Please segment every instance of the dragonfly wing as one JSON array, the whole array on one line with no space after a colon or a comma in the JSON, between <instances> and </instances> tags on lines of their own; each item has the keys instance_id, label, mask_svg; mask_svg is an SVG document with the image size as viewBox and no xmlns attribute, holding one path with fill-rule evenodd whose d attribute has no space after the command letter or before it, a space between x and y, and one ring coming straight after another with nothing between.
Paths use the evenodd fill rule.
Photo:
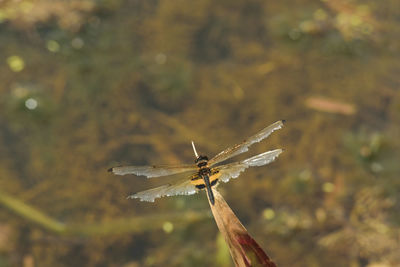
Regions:
<instances>
[{"instance_id":1,"label":"dragonfly wing","mask_svg":"<svg viewBox=\"0 0 400 267\"><path fill-rule=\"evenodd\" d=\"M253 166L262 166L268 164L276 159L283 150L281 149L274 150L262 153L242 161L229 164L218 167L215 168L220 171L220 175L219 180L223 182L228 182L232 178L237 178L240 174L242 172L247 168Z\"/></svg>"},{"instance_id":2,"label":"dragonfly wing","mask_svg":"<svg viewBox=\"0 0 400 267\"><path fill-rule=\"evenodd\" d=\"M268 126L259 132L241 143L226 149L215 156L215 157L208 161L209 165L211 166L217 163L224 161L228 159L244 152L248 151L248 147L249 147L253 144L259 142L264 139L268 137L270 134L276 130L281 129L284 124L283 120L274 123Z\"/></svg>"},{"instance_id":3,"label":"dragonfly wing","mask_svg":"<svg viewBox=\"0 0 400 267\"><path fill-rule=\"evenodd\" d=\"M145 176L149 178L155 177L166 176L186 172L193 171L197 170L197 166L193 165L179 165L175 166L121 166L110 168L108 171L113 173L117 175L121 175L132 174L139 176Z\"/></svg>"},{"instance_id":4,"label":"dragonfly wing","mask_svg":"<svg viewBox=\"0 0 400 267\"><path fill-rule=\"evenodd\" d=\"M163 186L158 187L144 191L128 196L129 199L138 198L142 201L154 202L155 199L158 198L166 196L183 195L189 195L194 194L198 192L198 189L192 184L190 179L188 179L183 182L181 181L176 183L163 185Z\"/></svg>"}]
</instances>

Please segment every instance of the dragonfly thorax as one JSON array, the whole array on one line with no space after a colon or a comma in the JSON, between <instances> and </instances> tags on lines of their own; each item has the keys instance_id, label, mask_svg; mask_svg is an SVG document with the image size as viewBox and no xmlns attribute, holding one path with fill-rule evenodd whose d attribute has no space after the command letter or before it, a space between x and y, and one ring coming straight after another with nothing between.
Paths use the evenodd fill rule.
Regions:
<instances>
[{"instance_id":1,"label":"dragonfly thorax","mask_svg":"<svg viewBox=\"0 0 400 267\"><path fill-rule=\"evenodd\" d=\"M195 162L199 168L206 166L208 162L208 158L209 157L205 156L200 155L195 161Z\"/></svg>"},{"instance_id":2,"label":"dragonfly thorax","mask_svg":"<svg viewBox=\"0 0 400 267\"><path fill-rule=\"evenodd\" d=\"M211 169L207 167L204 167L200 169L198 173L200 177L207 176L211 176L212 172L211 174Z\"/></svg>"}]
</instances>

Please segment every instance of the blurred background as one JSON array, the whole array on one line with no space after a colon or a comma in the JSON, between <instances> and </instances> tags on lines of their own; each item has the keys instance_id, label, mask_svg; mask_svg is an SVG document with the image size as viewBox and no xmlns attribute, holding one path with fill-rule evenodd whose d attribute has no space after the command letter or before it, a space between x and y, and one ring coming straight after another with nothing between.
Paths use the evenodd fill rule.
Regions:
<instances>
[{"instance_id":1,"label":"blurred background","mask_svg":"<svg viewBox=\"0 0 400 267\"><path fill-rule=\"evenodd\" d=\"M190 141L194 140L199 152L210 157L280 119L287 119L286 126L236 160L279 147L286 150L275 162L267 166L249 169L238 178L219 186L219 190L253 236L279 266L360 266L379 267L400 265L400 163L400 77L400 2L396 0L370 1L353 0L319 1L204 0L194 1L90 0L76 1L32 0L1 0L0 8L0 266L232 266L229 253L211 215L205 194L164 198L149 203L125 199L128 194L161 184L166 180L131 176L114 176L105 171L112 166L122 164L168 164L191 163L194 159Z\"/></svg>"}]
</instances>

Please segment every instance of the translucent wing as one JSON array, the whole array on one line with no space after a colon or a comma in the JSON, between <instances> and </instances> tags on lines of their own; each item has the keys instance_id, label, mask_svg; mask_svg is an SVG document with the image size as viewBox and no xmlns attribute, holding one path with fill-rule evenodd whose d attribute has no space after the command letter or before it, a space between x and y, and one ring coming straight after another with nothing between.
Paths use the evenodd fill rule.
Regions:
<instances>
[{"instance_id":1,"label":"translucent wing","mask_svg":"<svg viewBox=\"0 0 400 267\"><path fill-rule=\"evenodd\" d=\"M110 168L108 171L113 173L117 175L121 175L132 174L139 176L146 176L149 178L155 177L166 176L185 172L197 170L197 166L193 165L178 165L176 166L121 166Z\"/></svg>"},{"instance_id":2,"label":"translucent wing","mask_svg":"<svg viewBox=\"0 0 400 267\"><path fill-rule=\"evenodd\" d=\"M275 150L269 151L255 156L239 162L236 162L218 167L214 168L220 171L220 175L219 180L223 182L228 182L232 178L237 178L240 174L242 172L247 168L251 166L262 166L268 164L273 161L284 151L281 149L277 149Z\"/></svg>"},{"instance_id":3,"label":"translucent wing","mask_svg":"<svg viewBox=\"0 0 400 267\"><path fill-rule=\"evenodd\" d=\"M241 143L227 149L223 151L218 154L208 162L210 166L228 159L244 152L248 151L248 147L255 143L259 142L269 136L272 132L281 128L282 128L283 124L284 124L284 120L280 120L282 121L278 121L267 127L262 130Z\"/></svg>"},{"instance_id":4,"label":"translucent wing","mask_svg":"<svg viewBox=\"0 0 400 267\"><path fill-rule=\"evenodd\" d=\"M158 187L144 191L128 196L128 198L138 198L142 201L154 202L155 199L158 198L165 196L184 195L189 195L194 194L198 192L198 190L191 182L190 178L186 178L188 179L183 182L181 181L176 183L168 184Z\"/></svg>"}]
</instances>

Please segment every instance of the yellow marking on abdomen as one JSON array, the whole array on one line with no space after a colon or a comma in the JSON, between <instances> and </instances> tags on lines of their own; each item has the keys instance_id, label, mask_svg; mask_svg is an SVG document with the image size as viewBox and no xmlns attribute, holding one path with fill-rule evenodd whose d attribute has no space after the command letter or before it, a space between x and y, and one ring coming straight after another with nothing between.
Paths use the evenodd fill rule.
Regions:
<instances>
[{"instance_id":1,"label":"yellow marking on abdomen","mask_svg":"<svg viewBox=\"0 0 400 267\"><path fill-rule=\"evenodd\" d=\"M219 171L217 172L214 174L213 174L209 177L210 183L211 183L216 180L221 176L221 174Z\"/></svg>"},{"instance_id":2,"label":"yellow marking on abdomen","mask_svg":"<svg viewBox=\"0 0 400 267\"><path fill-rule=\"evenodd\" d=\"M197 185L203 185L205 186L204 180L201 177L197 176L198 177L192 178L191 183L192 184L196 186ZM210 184L214 181L218 179L221 175L220 171L216 172L210 176L209 175Z\"/></svg>"},{"instance_id":3,"label":"yellow marking on abdomen","mask_svg":"<svg viewBox=\"0 0 400 267\"><path fill-rule=\"evenodd\" d=\"M203 179L201 177L200 179L192 180L191 179L191 184L196 185L204 185L205 184Z\"/></svg>"}]
</instances>

